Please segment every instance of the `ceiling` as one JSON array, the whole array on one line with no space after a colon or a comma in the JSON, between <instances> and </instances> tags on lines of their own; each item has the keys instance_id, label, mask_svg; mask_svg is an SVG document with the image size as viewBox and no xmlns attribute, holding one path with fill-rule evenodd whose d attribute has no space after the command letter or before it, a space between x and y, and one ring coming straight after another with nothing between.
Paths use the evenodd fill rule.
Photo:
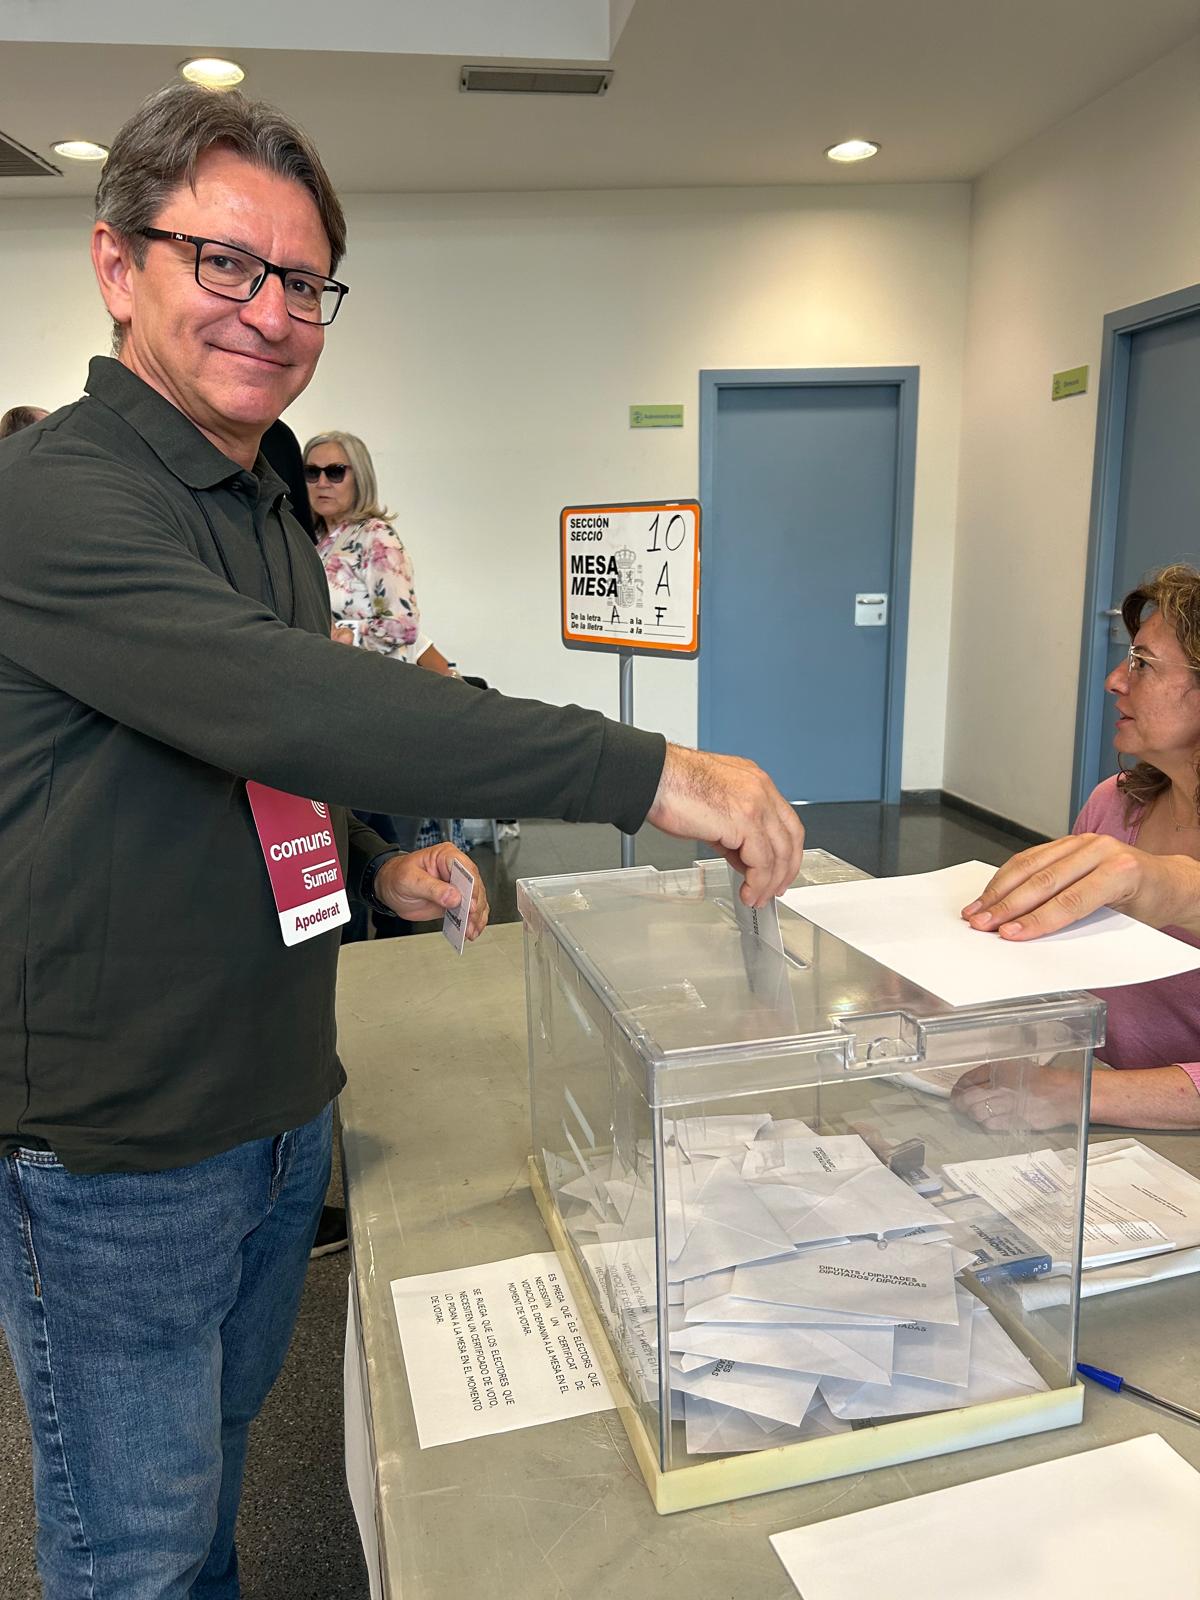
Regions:
<instances>
[{"instance_id":1,"label":"ceiling","mask_svg":"<svg viewBox=\"0 0 1200 1600\"><path fill-rule=\"evenodd\" d=\"M636 0L612 51L614 81L606 97L466 96L458 90L458 68L471 56L345 51L236 49L250 95L274 101L310 129L342 193L529 190L965 180L1200 31L1200 0L821 0ZM46 157L54 140L78 136L108 142L139 99L172 77L185 54L230 48L228 40L190 37L176 46L0 42L0 130ZM91 194L97 169L61 162L63 177L0 180L0 198ZM882 153L859 168L834 168L823 157L824 146L855 134L880 141ZM281 39L287 39L290 11L277 0L258 0L254 14L278 4ZM182 28L198 13L179 5ZM328 26L336 27L337 7L326 7Z\"/></svg>"}]
</instances>

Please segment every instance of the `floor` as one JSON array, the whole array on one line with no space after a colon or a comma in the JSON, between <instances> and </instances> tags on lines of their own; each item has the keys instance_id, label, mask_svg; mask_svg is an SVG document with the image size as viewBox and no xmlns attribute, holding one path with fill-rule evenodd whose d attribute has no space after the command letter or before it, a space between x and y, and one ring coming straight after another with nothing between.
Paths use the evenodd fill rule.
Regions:
<instances>
[{"instance_id":1,"label":"floor","mask_svg":"<svg viewBox=\"0 0 1200 1600\"><path fill-rule=\"evenodd\" d=\"M253 1431L239 1530L244 1600L365 1600L368 1588L342 1472L342 1369L347 1261L344 1254L321 1259L311 1265L297 1330L285 1369ZM808 806L802 813L809 841L880 876L925 871L973 858L999 864L1023 844L1017 838L939 805L912 804L895 807L856 803ZM620 842L612 828L525 821L519 838L503 842L499 861L488 846L475 854L487 882L494 921L516 921L515 882L520 877L618 867ZM27 1428L6 1348L0 1343L0 1595L5 1600L40 1600L33 1558L33 1525ZM687 866L696 856L712 853L646 828L637 840L637 860L664 869ZM340 1197L341 1170L335 1170L333 1199Z\"/></svg>"}]
</instances>

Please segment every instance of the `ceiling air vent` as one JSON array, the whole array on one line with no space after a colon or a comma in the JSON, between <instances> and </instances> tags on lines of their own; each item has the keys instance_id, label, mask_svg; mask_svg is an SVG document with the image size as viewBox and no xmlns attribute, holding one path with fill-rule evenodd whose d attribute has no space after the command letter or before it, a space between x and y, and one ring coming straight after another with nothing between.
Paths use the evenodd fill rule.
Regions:
<instances>
[{"instance_id":1,"label":"ceiling air vent","mask_svg":"<svg viewBox=\"0 0 1200 1600\"><path fill-rule=\"evenodd\" d=\"M486 93L582 95L600 96L607 92L613 73L606 69L544 68L489 66L463 66L460 76L460 89L465 92Z\"/></svg>"},{"instance_id":2,"label":"ceiling air vent","mask_svg":"<svg viewBox=\"0 0 1200 1600\"><path fill-rule=\"evenodd\" d=\"M60 170L7 135L0 133L0 179L33 177L62 176Z\"/></svg>"}]
</instances>

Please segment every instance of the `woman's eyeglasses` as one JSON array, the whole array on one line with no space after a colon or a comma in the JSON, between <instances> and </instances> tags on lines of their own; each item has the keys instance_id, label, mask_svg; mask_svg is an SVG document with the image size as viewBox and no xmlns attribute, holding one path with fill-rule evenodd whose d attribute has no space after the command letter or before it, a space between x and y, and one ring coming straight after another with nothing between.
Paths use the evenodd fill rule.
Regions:
<instances>
[{"instance_id":1,"label":"woman's eyeglasses","mask_svg":"<svg viewBox=\"0 0 1200 1600\"><path fill-rule=\"evenodd\" d=\"M306 482L311 485L316 485L323 473L330 484L340 485L351 468L347 463L335 463L325 466L305 465L304 474Z\"/></svg>"}]
</instances>

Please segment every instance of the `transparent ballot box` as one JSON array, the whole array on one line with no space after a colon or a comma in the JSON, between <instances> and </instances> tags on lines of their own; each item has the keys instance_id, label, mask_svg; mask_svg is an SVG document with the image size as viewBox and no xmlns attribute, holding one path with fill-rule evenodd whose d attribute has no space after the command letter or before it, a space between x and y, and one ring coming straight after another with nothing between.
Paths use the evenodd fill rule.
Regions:
<instances>
[{"instance_id":1,"label":"transparent ballot box","mask_svg":"<svg viewBox=\"0 0 1200 1600\"><path fill-rule=\"evenodd\" d=\"M660 1512L677 1510L1061 1426L1081 1419L1082 1391L1074 1376L1088 1095L1093 1051L1103 1037L1104 1004L1081 992L955 1009L779 905L783 952L737 923L728 869L721 861L663 874L650 868L523 880L517 890L524 925L532 1116L531 1181L552 1238L574 1276L639 1462ZM838 859L810 850L799 883L864 876Z\"/></svg>"}]
</instances>

